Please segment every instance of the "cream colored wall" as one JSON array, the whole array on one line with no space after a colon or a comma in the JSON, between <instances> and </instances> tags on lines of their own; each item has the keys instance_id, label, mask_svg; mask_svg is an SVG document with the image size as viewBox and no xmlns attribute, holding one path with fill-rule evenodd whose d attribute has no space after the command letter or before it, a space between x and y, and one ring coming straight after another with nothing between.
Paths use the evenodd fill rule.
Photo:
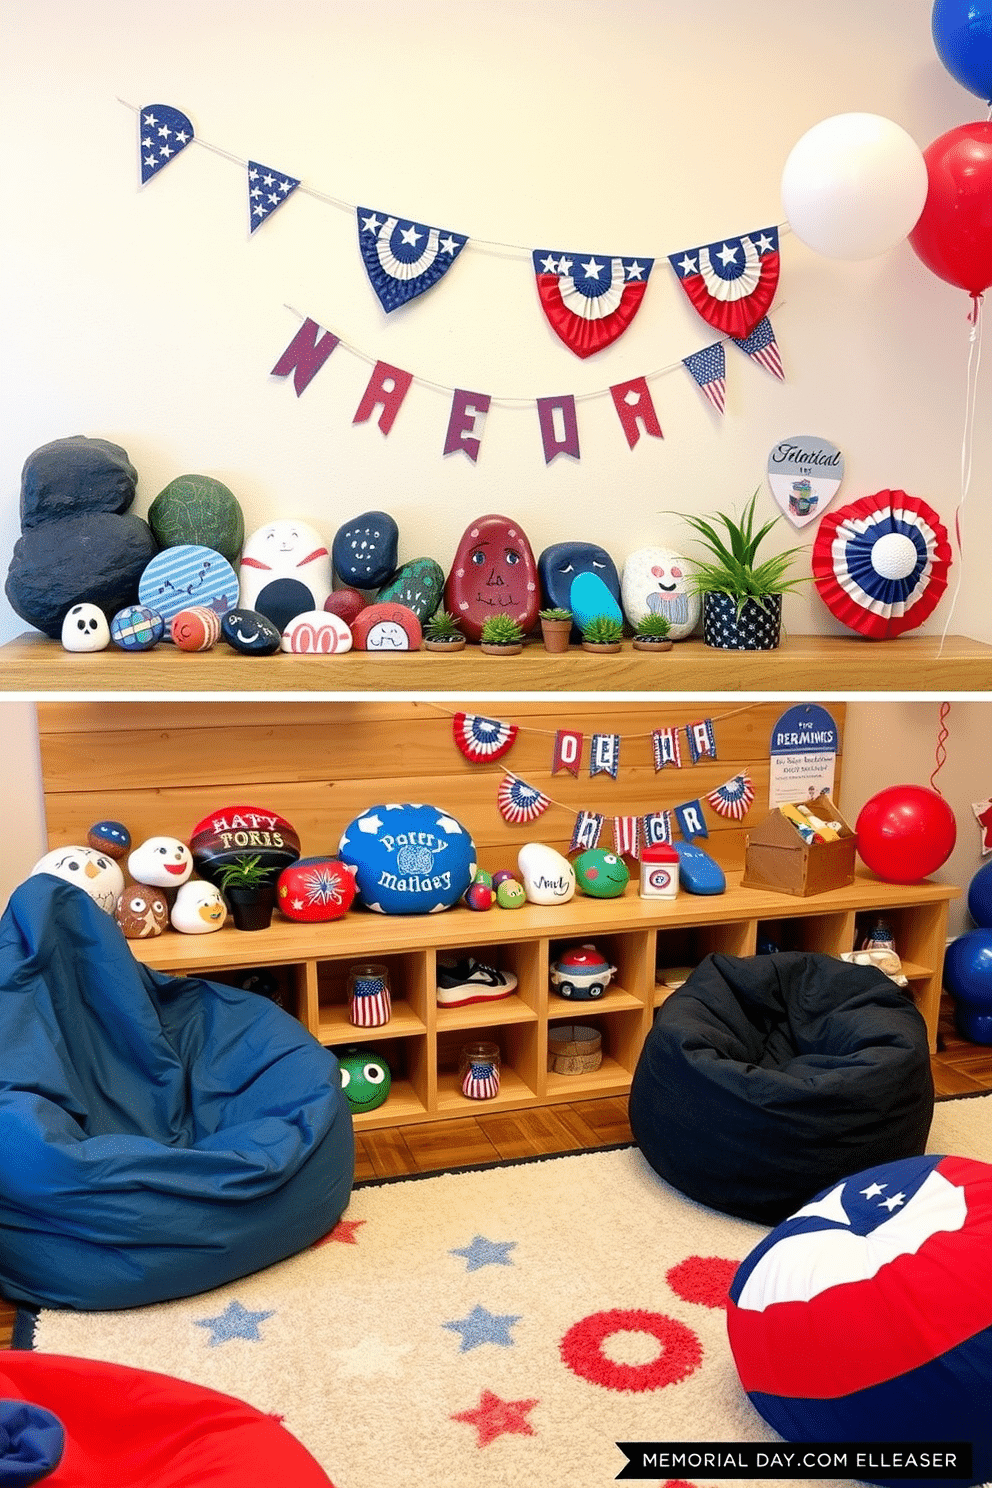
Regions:
<instances>
[{"instance_id":1,"label":"cream colored wall","mask_svg":"<svg viewBox=\"0 0 992 1488\"><path fill-rule=\"evenodd\" d=\"M0 800L5 828L4 850L0 858L0 906L5 906L11 893L30 872L35 863L47 848L37 729L34 706L26 702L1 701L0 706L0 738L2 742L2 769L0 773Z\"/></svg>"},{"instance_id":2,"label":"cream colored wall","mask_svg":"<svg viewBox=\"0 0 992 1488\"><path fill-rule=\"evenodd\" d=\"M0 92L0 168L7 183L5 266L0 286L5 367L0 466L0 565L5 569L17 535L19 471L26 455L46 441L83 432L122 443L140 472L139 515L170 479L189 470L219 476L239 495L250 529L279 516L311 520L327 538L358 512L385 507L400 523L402 559L430 552L446 567L470 519L499 510L521 523L536 551L567 537L603 542L619 564L634 547L659 542L692 549L690 532L673 512L738 508L763 481L768 451L784 437L808 433L833 440L846 454L845 501L891 486L925 497L951 525L958 494L967 346L967 297L934 279L905 245L858 265L821 259L787 234L775 327L788 376L784 386L729 348L728 411L720 423L681 368L650 383L665 436L627 450L607 387L672 364L714 338L679 291L665 254L781 221L779 178L792 144L819 120L854 109L882 114L905 127L920 146L984 110L944 72L930 39L931 0L831 0L828 12L790 0L686 6L679 0L391 0L177 1L153 13L124 3L0 0L5 34ZM388 318L379 308L360 261L353 215L300 192L249 241L243 167L195 146L139 191L135 116L116 99L183 107L205 141L297 175L316 190L522 248L522 254L470 246L441 286ZM557 343L538 308L528 249L543 247L657 257L642 313L615 347L582 363ZM269 372L300 324L287 305L315 318L357 348L438 384L524 398L524 406L491 409L478 465L442 451L451 396L415 384L390 435L352 423L371 365L339 348L301 398ZM583 458L544 464L533 399L575 393ZM978 401L973 490L964 525L970 554L988 551L992 518L980 496L992 477L987 394ZM980 564L966 570L951 629L992 641ZM787 601L785 621L794 633L840 631L813 591ZM796 535L783 521L769 548L811 544L816 524ZM0 642L25 627L0 600ZM939 632L948 617L949 596L926 627Z\"/></svg>"}]
</instances>

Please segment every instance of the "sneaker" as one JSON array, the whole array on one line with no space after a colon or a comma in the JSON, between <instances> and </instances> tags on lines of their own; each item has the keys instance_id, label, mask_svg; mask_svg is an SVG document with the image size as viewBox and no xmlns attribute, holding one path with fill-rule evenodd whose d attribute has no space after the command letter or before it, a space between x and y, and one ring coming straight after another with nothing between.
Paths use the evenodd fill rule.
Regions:
<instances>
[{"instance_id":1,"label":"sneaker","mask_svg":"<svg viewBox=\"0 0 992 1488\"><path fill-rule=\"evenodd\" d=\"M484 964L471 957L454 958L438 957L436 979L438 1005L446 1007L461 1006L476 1002L500 999L509 995L517 986L517 975Z\"/></svg>"}]
</instances>

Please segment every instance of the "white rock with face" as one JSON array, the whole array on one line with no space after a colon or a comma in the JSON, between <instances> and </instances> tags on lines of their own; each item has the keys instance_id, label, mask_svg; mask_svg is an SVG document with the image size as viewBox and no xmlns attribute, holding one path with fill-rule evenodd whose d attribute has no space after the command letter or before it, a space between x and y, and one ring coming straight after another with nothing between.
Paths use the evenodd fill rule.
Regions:
<instances>
[{"instance_id":1,"label":"white rock with face","mask_svg":"<svg viewBox=\"0 0 992 1488\"><path fill-rule=\"evenodd\" d=\"M192 855L188 846L177 839L166 836L157 836L146 839L130 854L127 861L128 871L133 879L140 883L160 887L175 888L187 881L193 870Z\"/></svg>"},{"instance_id":2,"label":"white rock with face","mask_svg":"<svg viewBox=\"0 0 992 1488\"><path fill-rule=\"evenodd\" d=\"M110 645L110 629L106 616L98 606L87 602L73 605L64 618L61 634L61 645L69 652L93 652L105 649Z\"/></svg>"},{"instance_id":3,"label":"white rock with face","mask_svg":"<svg viewBox=\"0 0 992 1488\"><path fill-rule=\"evenodd\" d=\"M124 875L119 865L108 855L87 847L72 846L53 850L45 855L35 864L30 876L38 874L50 874L76 885L86 893L108 914L113 914L118 897L124 890Z\"/></svg>"},{"instance_id":4,"label":"white rock with face","mask_svg":"<svg viewBox=\"0 0 992 1488\"><path fill-rule=\"evenodd\" d=\"M171 913L171 924L176 930L186 934L204 934L222 929L227 913L227 905L219 889L211 884L197 880L191 880L182 885L178 891Z\"/></svg>"},{"instance_id":5,"label":"white rock with face","mask_svg":"<svg viewBox=\"0 0 992 1488\"><path fill-rule=\"evenodd\" d=\"M670 622L669 639L678 640L688 637L699 622L702 606L701 597L691 592L691 562L676 551L660 547L644 547L631 553L625 561L621 583L622 606L628 621L635 626L650 613L658 613Z\"/></svg>"},{"instance_id":6,"label":"white rock with face","mask_svg":"<svg viewBox=\"0 0 992 1488\"><path fill-rule=\"evenodd\" d=\"M563 904L574 896L576 885L575 872L570 861L555 850L542 843L526 843L520 849L518 855L518 866L527 898L530 902L540 904Z\"/></svg>"},{"instance_id":7,"label":"white rock with face","mask_svg":"<svg viewBox=\"0 0 992 1488\"><path fill-rule=\"evenodd\" d=\"M264 589L278 579L293 579L310 591L313 603L306 608L320 609L331 591L332 581L330 554L323 539L315 528L307 523L278 519L254 531L246 541L240 563L240 604L246 608L258 608L256 602Z\"/></svg>"}]
</instances>

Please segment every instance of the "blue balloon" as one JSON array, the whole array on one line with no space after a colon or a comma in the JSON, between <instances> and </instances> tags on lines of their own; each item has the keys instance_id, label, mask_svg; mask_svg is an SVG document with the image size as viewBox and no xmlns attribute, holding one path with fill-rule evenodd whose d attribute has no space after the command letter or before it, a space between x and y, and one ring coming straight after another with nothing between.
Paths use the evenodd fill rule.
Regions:
<instances>
[{"instance_id":1,"label":"blue balloon","mask_svg":"<svg viewBox=\"0 0 992 1488\"><path fill-rule=\"evenodd\" d=\"M992 105L992 0L935 0L932 13L932 34L938 56L951 75L968 90Z\"/></svg>"},{"instance_id":2,"label":"blue balloon","mask_svg":"<svg viewBox=\"0 0 992 1488\"><path fill-rule=\"evenodd\" d=\"M979 869L973 877L969 886L967 901L969 913L977 926L985 928L992 928L992 861Z\"/></svg>"},{"instance_id":3,"label":"blue balloon","mask_svg":"<svg viewBox=\"0 0 992 1488\"><path fill-rule=\"evenodd\" d=\"M992 930L984 928L967 932L953 941L947 949L944 965L944 983L955 1004L955 1020L958 1028L965 1038L980 1044L992 1044Z\"/></svg>"}]
</instances>

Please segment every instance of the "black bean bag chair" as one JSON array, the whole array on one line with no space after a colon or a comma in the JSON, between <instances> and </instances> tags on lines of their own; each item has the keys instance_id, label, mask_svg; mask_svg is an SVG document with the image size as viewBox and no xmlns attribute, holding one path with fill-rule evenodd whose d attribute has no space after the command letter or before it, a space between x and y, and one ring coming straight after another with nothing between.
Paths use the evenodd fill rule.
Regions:
<instances>
[{"instance_id":1,"label":"black bean bag chair","mask_svg":"<svg viewBox=\"0 0 992 1488\"><path fill-rule=\"evenodd\" d=\"M934 1094L926 1025L910 999L877 968L852 965L823 954L792 952L741 958L720 954L708 955L659 1010L636 1067L629 1099L630 1127L648 1162L667 1181L690 1198L722 1212L764 1224L775 1225L824 1188L867 1167L924 1153L933 1113Z\"/></svg>"}]
</instances>

